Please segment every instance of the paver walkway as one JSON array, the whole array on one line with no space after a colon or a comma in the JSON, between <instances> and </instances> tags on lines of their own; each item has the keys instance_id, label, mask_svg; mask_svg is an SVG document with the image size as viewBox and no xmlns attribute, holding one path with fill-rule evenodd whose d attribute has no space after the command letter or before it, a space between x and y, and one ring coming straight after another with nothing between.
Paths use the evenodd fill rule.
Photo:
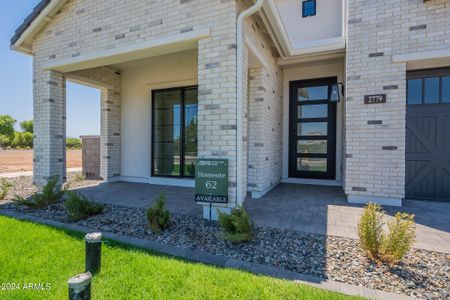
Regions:
<instances>
[{"instance_id":1,"label":"paver walkway","mask_svg":"<svg viewBox=\"0 0 450 300\"><path fill-rule=\"evenodd\" d=\"M94 199L95 201L100 203L140 208L147 208L151 206L161 192L165 192L167 203L167 207L171 212L181 214L198 216L202 216L202 207L194 202L194 188L177 187L125 182L116 182L114 183L108 183L90 187L77 189L83 194Z\"/></svg>"},{"instance_id":2,"label":"paver walkway","mask_svg":"<svg viewBox=\"0 0 450 300\"><path fill-rule=\"evenodd\" d=\"M288 229L318 234L357 238L357 225L363 206L348 204L341 187L335 187L289 184L281 184L260 199L247 199L243 204L256 224L284 229ZM117 182L117 183L102 184L98 186L80 189L82 193L92 197L98 202L132 207L148 208L160 192L166 192L168 209L175 213L198 216L202 216L202 208L194 202L194 190L190 188L153 185L136 183ZM414 247L422 249L450 253L450 203L406 200L403 207L383 207L388 217L392 216L398 211L408 212L415 215L417 226L417 241Z\"/></svg>"},{"instance_id":3,"label":"paver walkway","mask_svg":"<svg viewBox=\"0 0 450 300\"><path fill-rule=\"evenodd\" d=\"M281 184L260 199L247 199L244 205L253 219L257 224L312 233L357 238L357 225L364 205L348 204L342 188L310 185ZM422 249L450 253L450 203L442 202L421 201L405 200L402 207L395 207L383 206L389 219L397 212L406 212L415 215L417 237L415 247Z\"/></svg>"}]
</instances>

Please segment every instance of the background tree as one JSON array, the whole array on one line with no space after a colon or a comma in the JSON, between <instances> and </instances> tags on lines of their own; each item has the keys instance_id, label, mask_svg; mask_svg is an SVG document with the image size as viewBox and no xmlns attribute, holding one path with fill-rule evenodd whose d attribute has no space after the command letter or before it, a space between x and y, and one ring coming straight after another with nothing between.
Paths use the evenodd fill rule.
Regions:
<instances>
[{"instance_id":1,"label":"background tree","mask_svg":"<svg viewBox=\"0 0 450 300\"><path fill-rule=\"evenodd\" d=\"M11 116L7 115L0 115L0 146L3 148L9 147L14 138L14 126L16 122Z\"/></svg>"},{"instance_id":2,"label":"background tree","mask_svg":"<svg viewBox=\"0 0 450 300\"><path fill-rule=\"evenodd\" d=\"M78 150L82 148L82 143L80 139L76 138L68 137L66 140L66 148L72 150Z\"/></svg>"},{"instance_id":3,"label":"background tree","mask_svg":"<svg viewBox=\"0 0 450 300\"><path fill-rule=\"evenodd\" d=\"M20 126L23 132L27 132L33 134L33 121L31 120L27 120L29 121L24 121L20 123Z\"/></svg>"}]
</instances>

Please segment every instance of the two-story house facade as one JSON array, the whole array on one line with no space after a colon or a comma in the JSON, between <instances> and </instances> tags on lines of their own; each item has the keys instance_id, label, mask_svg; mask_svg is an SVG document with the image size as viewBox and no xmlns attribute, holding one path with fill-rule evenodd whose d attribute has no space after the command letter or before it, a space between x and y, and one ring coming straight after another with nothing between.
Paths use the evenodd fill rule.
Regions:
<instances>
[{"instance_id":1,"label":"two-story house facade","mask_svg":"<svg viewBox=\"0 0 450 300\"><path fill-rule=\"evenodd\" d=\"M13 49L33 55L34 115L34 181L41 187L51 175L65 176L65 81L69 80L101 88L101 173L105 181L129 181L169 185L194 186L194 165L197 158L221 158L229 161L229 204L216 207L226 210L242 203L248 193L256 199L263 196L281 182L341 186L350 202L358 203L373 202L399 206L406 198L450 201L450 0L392 0L388 1L346 0L173 0L155 1L133 0L43 0L17 31L11 42Z\"/></svg>"}]
</instances>

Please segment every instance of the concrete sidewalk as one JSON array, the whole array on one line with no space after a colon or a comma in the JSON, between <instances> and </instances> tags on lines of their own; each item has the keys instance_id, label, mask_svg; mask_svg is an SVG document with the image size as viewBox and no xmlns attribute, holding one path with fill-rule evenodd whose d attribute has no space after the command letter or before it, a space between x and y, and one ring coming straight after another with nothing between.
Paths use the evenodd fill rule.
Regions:
<instances>
[{"instance_id":1,"label":"concrete sidewalk","mask_svg":"<svg viewBox=\"0 0 450 300\"><path fill-rule=\"evenodd\" d=\"M23 171L21 172L2 173L0 173L0 178L15 178L25 176L31 176L33 175L33 171ZM67 173L77 172L81 172L82 170L82 168L80 167L78 168L69 168L67 169Z\"/></svg>"}]
</instances>

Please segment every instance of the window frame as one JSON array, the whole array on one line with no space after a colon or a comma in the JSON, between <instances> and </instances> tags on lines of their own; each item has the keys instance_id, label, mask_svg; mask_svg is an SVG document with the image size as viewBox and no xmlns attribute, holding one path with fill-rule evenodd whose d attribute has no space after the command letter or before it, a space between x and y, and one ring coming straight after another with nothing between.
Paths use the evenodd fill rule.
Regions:
<instances>
[{"instance_id":1,"label":"window frame","mask_svg":"<svg viewBox=\"0 0 450 300\"><path fill-rule=\"evenodd\" d=\"M406 77L406 105L427 105L446 104L450 104L450 102L443 102L443 77L450 77L450 68L431 68L433 69L428 69L412 71L408 71ZM439 78L439 102L433 103L425 103L425 92L426 94L425 85L425 81L430 78ZM421 99L421 103L411 104L409 102L409 91L408 84L410 80L417 80L417 79L421 80L421 86L422 92Z\"/></svg>"},{"instance_id":2,"label":"window frame","mask_svg":"<svg viewBox=\"0 0 450 300\"><path fill-rule=\"evenodd\" d=\"M312 17L317 15L317 1L315 0L305 0L303 1L302 2L302 18ZM313 3L314 5L314 13L312 14L305 14L306 6L308 3Z\"/></svg>"},{"instance_id":3,"label":"window frame","mask_svg":"<svg viewBox=\"0 0 450 300\"><path fill-rule=\"evenodd\" d=\"M196 89L198 93L198 85L191 85L189 86L185 86L169 88L151 90L151 127L152 125L151 132L151 177L170 178L193 178L196 176L188 176L184 175L185 151L184 147L185 141L185 103L186 99L185 94L186 91ZM156 137L155 128L155 117L156 109L155 103L156 99L155 94L159 92L169 92L171 91L180 91L181 96L180 111L180 132L181 141L180 144L180 175L161 175L155 174L155 135ZM197 106L198 104L198 95L197 97Z\"/></svg>"}]
</instances>

